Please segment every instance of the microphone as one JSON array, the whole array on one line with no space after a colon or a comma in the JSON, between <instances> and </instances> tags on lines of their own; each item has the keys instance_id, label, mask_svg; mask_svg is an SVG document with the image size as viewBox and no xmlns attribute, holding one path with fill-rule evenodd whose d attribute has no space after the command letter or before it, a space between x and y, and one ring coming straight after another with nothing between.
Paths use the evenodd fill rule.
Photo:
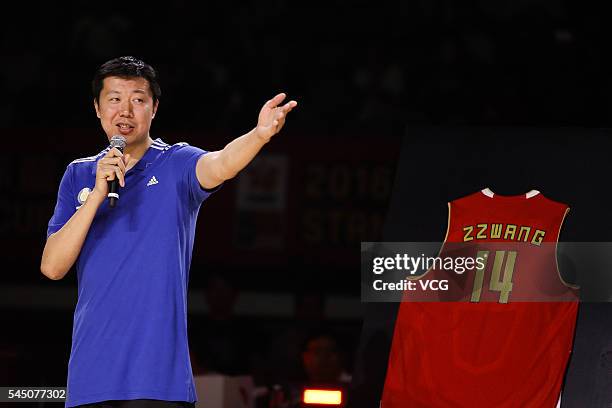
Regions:
<instances>
[{"instance_id":1,"label":"microphone","mask_svg":"<svg viewBox=\"0 0 612 408\"><path fill-rule=\"evenodd\" d=\"M116 202L119 198L118 189L119 191L119 182L116 177L113 181L108 181L109 189L108 195L109 203L110 207L114 209ZM126 145L126 138L120 135L116 135L111 138L110 145L111 149L116 147L122 154Z\"/></svg>"}]
</instances>

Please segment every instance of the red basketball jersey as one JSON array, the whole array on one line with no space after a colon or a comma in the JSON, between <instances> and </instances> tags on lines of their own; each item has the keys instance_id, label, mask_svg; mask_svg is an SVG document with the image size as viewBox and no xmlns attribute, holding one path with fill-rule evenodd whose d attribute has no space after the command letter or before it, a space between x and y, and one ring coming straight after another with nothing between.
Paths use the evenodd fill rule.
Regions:
<instances>
[{"instance_id":1,"label":"red basketball jersey","mask_svg":"<svg viewBox=\"0 0 612 408\"><path fill-rule=\"evenodd\" d=\"M449 202L449 219L447 235L440 257L457 252L457 244L462 255L484 256L484 267L458 275L454 272L430 271L419 280L450 276L451 284L466 290L467 297L464 301L446 302L405 301L400 304L389 358L381 408L436 407L541 407L554 408L559 398L563 377L571 350L577 311L577 292L562 281L557 268L556 245L561 225L568 210L566 205L551 200L536 191L517 196L500 196L486 190ZM564 301L525 301L537 293L544 294L542 299L558 299ZM408 292L404 295L421 300L422 295Z\"/></svg>"}]
</instances>

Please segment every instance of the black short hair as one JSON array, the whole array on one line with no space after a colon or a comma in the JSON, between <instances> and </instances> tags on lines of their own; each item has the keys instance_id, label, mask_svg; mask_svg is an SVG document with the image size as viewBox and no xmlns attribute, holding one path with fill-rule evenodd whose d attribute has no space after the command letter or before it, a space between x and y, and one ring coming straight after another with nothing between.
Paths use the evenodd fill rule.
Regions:
<instances>
[{"instance_id":1,"label":"black short hair","mask_svg":"<svg viewBox=\"0 0 612 408\"><path fill-rule=\"evenodd\" d=\"M103 80L107 77L114 76L127 79L132 78L143 78L147 80L153 95L154 104L161 96L161 89L157 79L157 74L155 70L152 66L137 58L130 56L123 56L108 61L101 65L97 70L92 81L92 91L95 102L99 102L99 96L103 86Z\"/></svg>"}]
</instances>

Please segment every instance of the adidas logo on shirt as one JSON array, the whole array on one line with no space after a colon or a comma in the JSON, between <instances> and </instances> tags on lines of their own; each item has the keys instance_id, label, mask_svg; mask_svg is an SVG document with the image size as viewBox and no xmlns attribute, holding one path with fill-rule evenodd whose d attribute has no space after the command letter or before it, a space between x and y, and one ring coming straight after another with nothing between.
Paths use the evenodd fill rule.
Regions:
<instances>
[{"instance_id":1,"label":"adidas logo on shirt","mask_svg":"<svg viewBox=\"0 0 612 408\"><path fill-rule=\"evenodd\" d=\"M154 175L149 181L148 180L147 186L149 186L153 185L158 184L158 181Z\"/></svg>"}]
</instances>

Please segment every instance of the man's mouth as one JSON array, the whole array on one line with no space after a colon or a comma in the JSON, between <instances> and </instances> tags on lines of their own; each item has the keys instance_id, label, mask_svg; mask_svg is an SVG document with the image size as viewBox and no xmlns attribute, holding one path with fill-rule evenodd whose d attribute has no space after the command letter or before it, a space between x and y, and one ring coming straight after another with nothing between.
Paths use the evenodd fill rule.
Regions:
<instances>
[{"instance_id":1,"label":"man's mouth","mask_svg":"<svg viewBox=\"0 0 612 408\"><path fill-rule=\"evenodd\" d=\"M125 123L120 123L116 125L121 133L124 134L130 133L134 128L135 127Z\"/></svg>"}]
</instances>

